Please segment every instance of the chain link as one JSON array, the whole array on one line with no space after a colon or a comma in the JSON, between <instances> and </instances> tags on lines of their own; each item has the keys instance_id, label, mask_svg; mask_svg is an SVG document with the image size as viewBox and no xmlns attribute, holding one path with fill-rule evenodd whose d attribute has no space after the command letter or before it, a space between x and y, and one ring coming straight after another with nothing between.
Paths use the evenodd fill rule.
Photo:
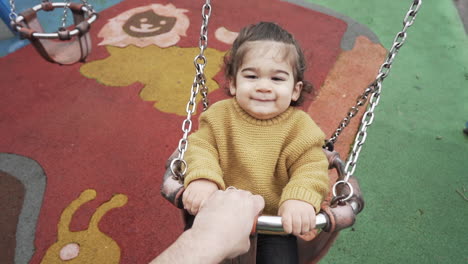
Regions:
<instances>
[{"instance_id":1,"label":"chain link","mask_svg":"<svg viewBox=\"0 0 468 264\"><path fill-rule=\"evenodd\" d=\"M14 0L10 0L9 2L10 4L10 8L11 6L9 17L11 21L12 24L15 23L16 19L18 16L18 14L16 12L16 8Z\"/></svg>"},{"instance_id":2,"label":"chain link","mask_svg":"<svg viewBox=\"0 0 468 264\"><path fill-rule=\"evenodd\" d=\"M71 0L66 0L65 2L66 4L64 8L64 13L62 19L62 28L65 28L66 26L67 14L68 14L67 10L69 9L70 1ZM93 6L90 4L89 4L87 0L81 0L81 1L83 4L88 10L88 14L91 14L96 13Z\"/></svg>"},{"instance_id":3,"label":"chain link","mask_svg":"<svg viewBox=\"0 0 468 264\"><path fill-rule=\"evenodd\" d=\"M342 194L337 194L337 188L339 184L348 183L350 177L354 174L361 149L365 142L367 137L367 129L373 122L375 116L374 112L380 100L380 95L383 81L389 74L394 60L399 50L403 45L407 36L406 30L414 23L415 18L422 3L422 0L414 0L403 21L403 29L397 33L393 44L385 61L381 66L376 78L367 88L363 94L359 96L356 105L351 108L348 113L334 133L332 138L329 139L327 144L336 142L338 137L343 130L349 123L351 118L357 115L358 107L364 105L370 95L369 103L367 107L367 111L363 114L358 132L355 138L351 152L347 160L344 171L345 175L343 180L336 183L333 187L333 193L335 197ZM352 197L348 196L340 201L344 202Z\"/></svg>"},{"instance_id":4,"label":"chain link","mask_svg":"<svg viewBox=\"0 0 468 264\"><path fill-rule=\"evenodd\" d=\"M206 0L206 2L202 8L202 18L203 20L200 31L200 37L199 41L200 53L197 57L203 59L203 64L198 65L200 66L203 65L203 70L207 62L205 55L204 57L204 52L208 46L208 29L209 19L211 15L212 8L210 2L210 0ZM203 105L203 111L206 111L209 105L208 96L208 89L206 85L206 79L202 69L202 71L198 73L201 86L200 92L201 90Z\"/></svg>"},{"instance_id":5,"label":"chain link","mask_svg":"<svg viewBox=\"0 0 468 264\"><path fill-rule=\"evenodd\" d=\"M67 19L68 15L68 12L67 12L69 8L70 4L70 0L66 0L65 2L65 6L63 8L62 25L62 26L61 30L65 30L66 26Z\"/></svg>"},{"instance_id":6,"label":"chain link","mask_svg":"<svg viewBox=\"0 0 468 264\"><path fill-rule=\"evenodd\" d=\"M187 168L187 164L184 159L184 155L188 148L188 136L192 128L192 122L191 118L196 110L196 99L198 94L201 93L203 100L203 112L207 109L209 104L207 96L208 94L208 89L206 85L206 78L204 72L207 60L204 54L205 51L208 46L208 25L212 10L210 0L206 0L206 2L202 8L202 24L200 29L199 46L200 52L194 59L194 64L196 72L191 88L191 93L190 98L186 106L187 117L182 124L182 129L183 135L178 144L178 157L171 161L170 167L174 178L179 181L183 181Z\"/></svg>"}]
</instances>

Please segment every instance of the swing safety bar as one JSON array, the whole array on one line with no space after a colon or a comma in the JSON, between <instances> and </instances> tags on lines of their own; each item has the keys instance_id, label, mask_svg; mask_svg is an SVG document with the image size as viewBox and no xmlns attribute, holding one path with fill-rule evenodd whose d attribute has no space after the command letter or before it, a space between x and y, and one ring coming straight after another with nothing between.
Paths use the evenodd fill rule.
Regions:
<instances>
[{"instance_id":1,"label":"swing safety bar","mask_svg":"<svg viewBox=\"0 0 468 264\"><path fill-rule=\"evenodd\" d=\"M98 14L94 12L92 12L89 8L82 4L81 9L85 14L90 14L88 18L84 21L87 25L85 27L86 32L89 26L97 20ZM41 39L60 39L60 36L58 32L53 33L49 33L33 32L32 35L34 38ZM26 18L21 14L15 19L15 22L12 26L20 33L22 28L23 28L22 23ZM84 34L83 30L77 25L74 29L70 30L68 36L71 37ZM70 3L50 3L53 8L66 8L70 6ZM39 4L31 8L32 12L36 13L39 11L44 9L45 4ZM49 11L48 9L44 11Z\"/></svg>"},{"instance_id":2,"label":"swing safety bar","mask_svg":"<svg viewBox=\"0 0 468 264\"><path fill-rule=\"evenodd\" d=\"M256 232L261 233L265 231L269 233L279 234L283 234L284 230L282 225L282 221L281 217L277 216L260 216L257 221L255 229ZM327 226L328 222L328 217L325 213L320 213L316 215L316 227L317 229L321 229Z\"/></svg>"}]
</instances>

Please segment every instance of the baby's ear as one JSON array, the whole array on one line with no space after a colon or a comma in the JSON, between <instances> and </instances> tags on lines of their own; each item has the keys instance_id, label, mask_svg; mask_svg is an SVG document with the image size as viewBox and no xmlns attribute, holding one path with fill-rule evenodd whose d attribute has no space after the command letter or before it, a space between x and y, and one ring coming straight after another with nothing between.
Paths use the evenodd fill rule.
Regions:
<instances>
[{"instance_id":1,"label":"baby's ear","mask_svg":"<svg viewBox=\"0 0 468 264\"><path fill-rule=\"evenodd\" d=\"M292 94L292 101L297 101L299 98L300 97L303 86L303 82L302 81L298 81L300 82L297 82L294 86Z\"/></svg>"},{"instance_id":2,"label":"baby's ear","mask_svg":"<svg viewBox=\"0 0 468 264\"><path fill-rule=\"evenodd\" d=\"M229 83L229 90L231 95L234 96L236 95L236 88L233 80L230 80Z\"/></svg>"}]
</instances>

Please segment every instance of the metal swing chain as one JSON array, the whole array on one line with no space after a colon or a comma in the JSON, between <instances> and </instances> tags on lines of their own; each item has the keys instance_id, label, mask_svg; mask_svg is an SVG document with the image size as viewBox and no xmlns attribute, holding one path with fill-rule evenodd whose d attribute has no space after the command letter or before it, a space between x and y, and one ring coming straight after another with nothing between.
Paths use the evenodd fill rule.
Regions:
<instances>
[{"instance_id":1,"label":"metal swing chain","mask_svg":"<svg viewBox=\"0 0 468 264\"><path fill-rule=\"evenodd\" d=\"M70 4L71 0L65 0L66 5L65 5L63 9L64 9L62 19L62 27L64 30L66 26L66 22L68 14L67 10L69 9ZM89 13L87 14L92 13L90 14L96 13L96 12L91 4L89 4L87 0L81 0L81 1L86 8L87 8Z\"/></svg>"},{"instance_id":2,"label":"metal swing chain","mask_svg":"<svg viewBox=\"0 0 468 264\"><path fill-rule=\"evenodd\" d=\"M196 56L194 60L194 64L197 70L197 75L200 75L200 81L201 87L200 91L202 95L203 105L203 111L206 111L209 105L208 96L208 89L206 85L206 79L204 73L204 67L206 66L207 60L203 53L207 49L208 45L208 27L209 19L211 15L211 10L210 0L207 0L205 4L203 5L202 10L202 17L203 19L200 31L199 46L200 50L200 54Z\"/></svg>"},{"instance_id":3,"label":"metal swing chain","mask_svg":"<svg viewBox=\"0 0 468 264\"><path fill-rule=\"evenodd\" d=\"M65 5L63 9L62 24L62 28L59 30L65 30L66 26L67 19L68 15L68 12L67 12L69 8L70 4L70 0L66 0L65 3Z\"/></svg>"},{"instance_id":4,"label":"metal swing chain","mask_svg":"<svg viewBox=\"0 0 468 264\"><path fill-rule=\"evenodd\" d=\"M367 102L369 94L373 93L375 90L375 83L380 79L380 83L387 77L394 59L398 52L400 47L403 45L406 39L407 31L408 27L412 25L415 19L415 17L420 7L422 0L414 0L414 1L406 15L403 23L404 27L395 37L393 45L388 54L386 61L381 65L379 73L376 78L374 82L369 85L364 92L364 93L358 96L356 103L353 107L351 107L345 118L341 122L331 138L326 141L334 144L337 140L342 131L348 126L351 120L359 111L359 107L364 105Z\"/></svg>"},{"instance_id":5,"label":"metal swing chain","mask_svg":"<svg viewBox=\"0 0 468 264\"><path fill-rule=\"evenodd\" d=\"M15 22L17 17L18 17L18 14L16 12L16 8L14 0L10 0L9 3L10 3L10 7L11 7L9 16L11 23L14 23Z\"/></svg>"},{"instance_id":6,"label":"metal swing chain","mask_svg":"<svg viewBox=\"0 0 468 264\"><path fill-rule=\"evenodd\" d=\"M362 118L360 127L355 139L351 153L347 160L344 171L346 173L344 179L336 182L333 187L333 191L334 201L338 197L345 197L337 200L343 202L349 199L353 196L353 190L352 186L349 182L350 177L354 174L361 149L366 140L367 134L367 129L372 123L374 119L374 112L380 100L380 96L383 80L388 76L393 62L400 49L403 45L407 36L406 30L413 24L419 9L422 3L422 0L414 0L403 21L403 29L397 33L394 39L392 47L389 52L385 61L381 66L378 74L374 82L369 85L363 94L358 97L356 105L351 108L347 115L340 124L334 135L328 142L335 143L339 135L342 131L349 123L351 118L353 118L357 113L359 107L365 104L369 95L371 95L367 109ZM347 185L349 189L349 195L337 195L337 187L341 184Z\"/></svg>"},{"instance_id":7,"label":"metal swing chain","mask_svg":"<svg viewBox=\"0 0 468 264\"><path fill-rule=\"evenodd\" d=\"M196 110L196 98L199 92L201 93L203 98L203 110L205 111L208 107L208 98L207 100L208 89L206 85L206 79L204 71L207 61L204 52L208 45L208 24L212 9L211 7L210 0L206 0L206 2L202 8L202 16L203 20L201 25L199 43L200 52L194 59L194 64L196 71L193 83L191 87L191 94L190 99L186 106L187 117L182 124L183 137L179 140L178 149L178 157L172 160L170 167L174 179L183 182L185 174L187 170L187 164L184 159L184 155L188 147L188 136L192 128L192 122L191 118Z\"/></svg>"}]
</instances>

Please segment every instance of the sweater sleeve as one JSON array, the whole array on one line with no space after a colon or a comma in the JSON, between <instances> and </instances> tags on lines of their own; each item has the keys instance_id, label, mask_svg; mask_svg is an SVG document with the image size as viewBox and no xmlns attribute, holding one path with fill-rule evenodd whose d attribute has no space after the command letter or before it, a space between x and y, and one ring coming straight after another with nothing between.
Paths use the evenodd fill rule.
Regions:
<instances>
[{"instance_id":1,"label":"sweater sleeve","mask_svg":"<svg viewBox=\"0 0 468 264\"><path fill-rule=\"evenodd\" d=\"M291 153L291 162L288 169L289 181L283 190L279 206L286 200L299 200L304 201L312 205L318 214L322 202L328 194L329 190L328 161L322 149L323 142L325 137L322 131L310 120L313 124L307 128L300 128L300 130L306 132L298 134L291 144L289 150Z\"/></svg>"},{"instance_id":2,"label":"sweater sleeve","mask_svg":"<svg viewBox=\"0 0 468 264\"><path fill-rule=\"evenodd\" d=\"M212 127L210 124L210 118L208 111L201 115L200 119L199 130L191 134L188 139L188 149L185 155L185 157L188 166L187 173L184 180L184 187L187 187L192 181L200 179L206 179L215 182L221 190L225 190L225 184L223 180L221 168L219 164L219 159L218 150L216 146L216 142Z\"/></svg>"}]
</instances>

